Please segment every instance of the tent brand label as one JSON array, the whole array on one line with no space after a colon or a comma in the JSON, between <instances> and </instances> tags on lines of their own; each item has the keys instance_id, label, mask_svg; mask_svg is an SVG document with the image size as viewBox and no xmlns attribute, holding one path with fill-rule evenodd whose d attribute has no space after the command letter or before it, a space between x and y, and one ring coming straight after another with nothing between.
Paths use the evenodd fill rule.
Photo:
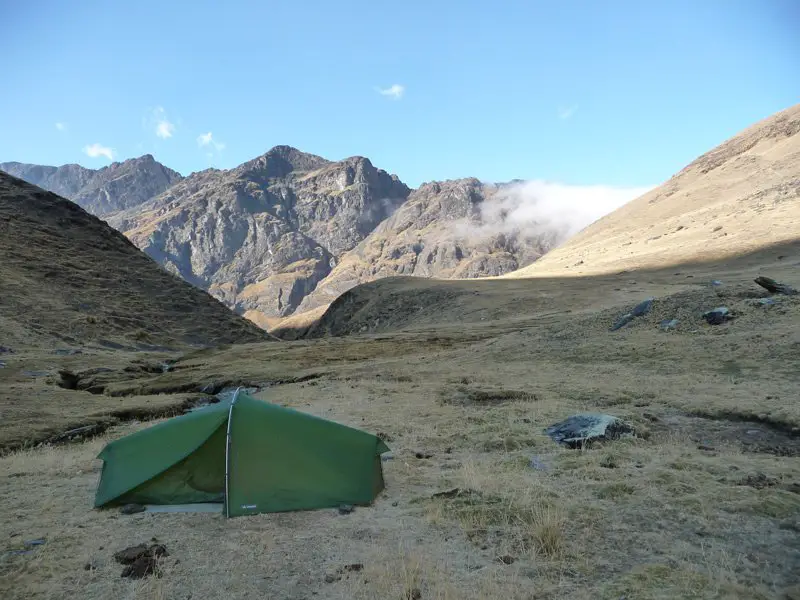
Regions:
<instances>
[{"instance_id":1,"label":"tent brand label","mask_svg":"<svg viewBox=\"0 0 800 600\"><path fill-rule=\"evenodd\" d=\"M247 510L252 510L257 508L257 505L253 504L254 505L248 505L244 504L246 505L241 505L241 508Z\"/></svg>"}]
</instances>

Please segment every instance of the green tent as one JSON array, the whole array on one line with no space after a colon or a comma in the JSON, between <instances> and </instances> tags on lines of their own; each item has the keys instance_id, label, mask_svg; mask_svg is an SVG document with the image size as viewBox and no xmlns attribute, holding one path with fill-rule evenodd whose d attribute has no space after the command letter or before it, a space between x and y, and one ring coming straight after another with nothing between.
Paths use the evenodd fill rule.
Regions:
<instances>
[{"instance_id":1,"label":"green tent","mask_svg":"<svg viewBox=\"0 0 800 600\"><path fill-rule=\"evenodd\" d=\"M177 417L109 443L98 456L104 462L95 500L95 507L135 503L147 505L173 505L221 503L220 509L229 517L251 514L335 507L343 504L369 505L384 487L380 454L389 450L382 440L371 434L311 415L258 400L237 391L231 402L220 403Z\"/></svg>"}]
</instances>

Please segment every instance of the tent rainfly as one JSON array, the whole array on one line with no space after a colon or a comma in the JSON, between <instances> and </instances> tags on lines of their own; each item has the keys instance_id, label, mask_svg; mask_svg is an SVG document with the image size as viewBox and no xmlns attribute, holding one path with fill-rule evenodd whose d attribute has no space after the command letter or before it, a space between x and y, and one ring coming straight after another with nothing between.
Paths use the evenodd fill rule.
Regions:
<instances>
[{"instance_id":1,"label":"tent rainfly","mask_svg":"<svg viewBox=\"0 0 800 600\"><path fill-rule=\"evenodd\" d=\"M104 462L94 504L97 508L133 503L148 505L172 505L220 503L225 515L229 517L269 512L305 510L339 506L343 504L370 505L384 486L380 455L389 450L382 440L371 434L311 415L255 399L238 391L231 402L217 404L177 417L109 443L98 456Z\"/></svg>"}]
</instances>

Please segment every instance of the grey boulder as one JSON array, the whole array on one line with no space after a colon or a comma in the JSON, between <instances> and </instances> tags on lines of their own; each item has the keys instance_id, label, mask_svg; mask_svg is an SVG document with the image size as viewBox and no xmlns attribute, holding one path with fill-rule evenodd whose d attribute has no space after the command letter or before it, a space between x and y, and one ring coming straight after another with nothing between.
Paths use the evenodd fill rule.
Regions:
<instances>
[{"instance_id":1,"label":"grey boulder","mask_svg":"<svg viewBox=\"0 0 800 600\"><path fill-rule=\"evenodd\" d=\"M547 428L544 432L556 442L572 448L579 448L593 441L602 441L613 440L628 435L633 435L634 429L628 424L616 417L609 415L597 413L585 413L572 416Z\"/></svg>"}]
</instances>

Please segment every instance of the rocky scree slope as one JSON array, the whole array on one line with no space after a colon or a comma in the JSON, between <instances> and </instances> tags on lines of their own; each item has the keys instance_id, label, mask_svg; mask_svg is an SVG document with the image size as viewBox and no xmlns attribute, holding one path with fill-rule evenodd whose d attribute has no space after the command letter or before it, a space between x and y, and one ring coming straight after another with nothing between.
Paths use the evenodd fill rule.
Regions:
<instances>
[{"instance_id":1,"label":"rocky scree slope","mask_svg":"<svg viewBox=\"0 0 800 600\"><path fill-rule=\"evenodd\" d=\"M85 168L76 164L69 164L58 167L37 165L14 162L0 163L0 170L73 201L92 214L100 216L137 206L161 193L182 178L180 174L164 166L148 154L140 157L112 164L97 170Z\"/></svg>"},{"instance_id":2,"label":"rocky scree slope","mask_svg":"<svg viewBox=\"0 0 800 600\"><path fill-rule=\"evenodd\" d=\"M267 340L267 335L253 324L234 314L217 300L165 271L138 249L123 235L72 202L4 173L0 173L0 319L1 340L5 345L50 346L58 340L71 344L93 342L121 344L132 347L181 344L204 345Z\"/></svg>"}]
</instances>

